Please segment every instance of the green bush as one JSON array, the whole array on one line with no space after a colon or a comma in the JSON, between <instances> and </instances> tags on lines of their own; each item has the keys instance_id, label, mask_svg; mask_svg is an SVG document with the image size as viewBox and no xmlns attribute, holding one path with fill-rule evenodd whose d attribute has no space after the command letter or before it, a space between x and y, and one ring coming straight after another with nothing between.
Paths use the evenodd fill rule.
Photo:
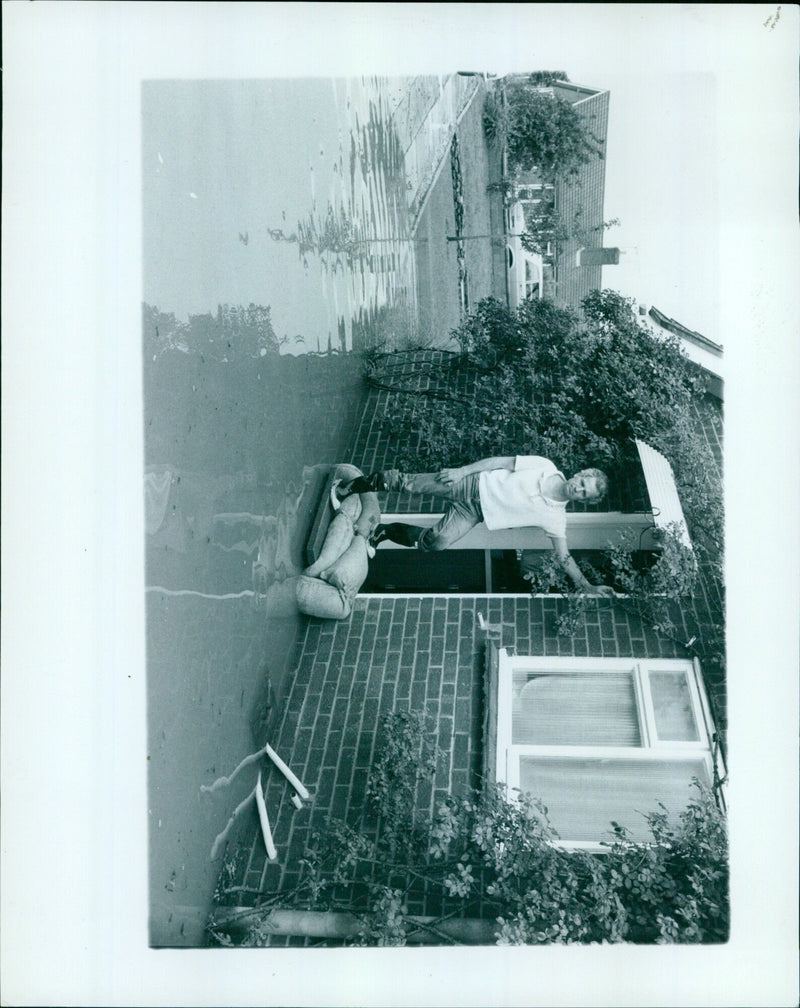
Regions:
<instances>
[{"instance_id":1,"label":"green bush","mask_svg":"<svg viewBox=\"0 0 800 1008\"><path fill-rule=\"evenodd\" d=\"M631 465L632 439L641 439L665 455L672 465L694 549L694 559L675 534L665 534L661 562L646 575L635 567L636 542L621 543L610 555L615 583L630 596L626 606L655 630L672 634L671 601L691 593L699 565L722 585L724 516L721 483L713 456L697 426L697 411L701 409L706 385L674 336L658 337L636 317L633 301L609 290L592 292L583 302L581 315L546 300L529 299L513 312L494 298L484 299L453 333L461 350L418 372L416 384L408 366L399 385L386 358L377 363L368 378L382 388L402 392L388 400L384 422L398 467L413 471L430 471L497 455L534 454L548 457L567 475L592 465L607 470L613 483L623 483ZM533 590L572 593L572 585L545 555L529 573ZM587 600L573 594L559 621L560 632L571 634L582 628ZM704 657L714 664L724 664L724 634L721 627L708 627Z\"/></svg>"},{"instance_id":2,"label":"green bush","mask_svg":"<svg viewBox=\"0 0 800 1008\"><path fill-rule=\"evenodd\" d=\"M729 927L727 830L711 792L696 782L684 812L671 821L662 805L643 811L652 839L635 843L624 828L610 822L604 853L563 849L541 801L515 791L510 797L502 784L471 795L443 797L432 816L421 810L410 827L409 809L417 782L429 771L431 746L420 733L420 719L402 712L389 714L383 722L378 759L370 774L369 797L379 810L377 828L369 830L334 821L314 836L301 865L302 875L294 890L273 895L263 913L278 905L321 911L347 911L361 919L360 933L350 942L361 945L404 945L417 925L408 915L412 901L431 900L442 908L429 930L453 915L495 921L495 940L500 944L540 944L561 942L709 943L726 941ZM267 944L270 933L257 914L241 942L246 945ZM212 932L219 943L232 944L232 939L219 927Z\"/></svg>"},{"instance_id":3,"label":"green bush","mask_svg":"<svg viewBox=\"0 0 800 1008\"><path fill-rule=\"evenodd\" d=\"M722 942L728 937L728 904L727 835L725 823L709 791L695 782L696 793L676 821L671 822L662 807L645 813L652 839L649 843L632 842L623 828L611 823L606 854L561 849L542 802L525 795L516 795L513 804L507 800L502 786L474 800L450 800L441 805L433 831L433 854L458 860L462 877L480 878L484 893L498 906L498 944L535 944L551 942Z\"/></svg>"},{"instance_id":4,"label":"green bush","mask_svg":"<svg viewBox=\"0 0 800 1008\"><path fill-rule=\"evenodd\" d=\"M420 714L403 711L394 711L384 716L378 738L377 756L370 771L366 789L367 803L382 824L383 838L394 846L406 844L413 829L413 813L416 789L419 782L435 774L437 754L435 747L427 740L424 729L424 719Z\"/></svg>"}]
</instances>

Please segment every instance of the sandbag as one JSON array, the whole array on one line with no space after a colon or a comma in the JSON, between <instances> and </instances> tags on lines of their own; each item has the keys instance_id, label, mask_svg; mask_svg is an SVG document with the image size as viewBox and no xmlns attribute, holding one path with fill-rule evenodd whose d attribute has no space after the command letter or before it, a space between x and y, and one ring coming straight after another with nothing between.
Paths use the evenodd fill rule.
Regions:
<instances>
[{"instance_id":1,"label":"sandbag","mask_svg":"<svg viewBox=\"0 0 800 1008\"><path fill-rule=\"evenodd\" d=\"M381 516L377 493L369 492L359 495L361 503L360 513L354 521L354 532L368 539L380 521Z\"/></svg>"},{"instance_id":2,"label":"sandbag","mask_svg":"<svg viewBox=\"0 0 800 1008\"><path fill-rule=\"evenodd\" d=\"M314 563L303 572L308 576L317 576L332 565L347 549L352 541L354 532L352 520L348 513L338 512L329 525L320 555Z\"/></svg>"},{"instance_id":3,"label":"sandbag","mask_svg":"<svg viewBox=\"0 0 800 1008\"><path fill-rule=\"evenodd\" d=\"M297 603L300 611L308 615L331 619L342 619L350 615L353 600L367 577L369 555L367 540L380 520L380 512L377 495L372 492L347 496L328 527L319 558L299 578L296 590ZM351 479L361 473L352 466L339 466L336 470L336 478Z\"/></svg>"},{"instance_id":4,"label":"sandbag","mask_svg":"<svg viewBox=\"0 0 800 1008\"><path fill-rule=\"evenodd\" d=\"M342 591L347 599L353 599L366 579L368 571L367 541L361 536L354 536L349 546L336 562L320 575L325 580Z\"/></svg>"},{"instance_id":5,"label":"sandbag","mask_svg":"<svg viewBox=\"0 0 800 1008\"><path fill-rule=\"evenodd\" d=\"M354 524L361 514L363 507L363 498L368 495L351 494L344 499L340 504L340 510L336 514L346 514ZM377 504L377 495L370 495L375 497Z\"/></svg>"},{"instance_id":6,"label":"sandbag","mask_svg":"<svg viewBox=\"0 0 800 1008\"><path fill-rule=\"evenodd\" d=\"M301 612L311 616L329 619L343 619L350 615L352 608L352 603L342 590L327 582L315 577L299 575L296 590L297 605Z\"/></svg>"}]
</instances>

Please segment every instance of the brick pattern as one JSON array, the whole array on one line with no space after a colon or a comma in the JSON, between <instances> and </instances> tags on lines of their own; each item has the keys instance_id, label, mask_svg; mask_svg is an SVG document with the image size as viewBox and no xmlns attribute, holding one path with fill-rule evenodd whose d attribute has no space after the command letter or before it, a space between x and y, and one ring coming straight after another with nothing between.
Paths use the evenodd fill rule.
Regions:
<instances>
[{"instance_id":1,"label":"brick pattern","mask_svg":"<svg viewBox=\"0 0 800 1008\"><path fill-rule=\"evenodd\" d=\"M440 795L461 793L478 784L482 754L483 679L487 640L521 654L564 656L703 658L703 647L723 615L724 591L710 570L703 568L695 597L672 608L676 631L670 637L656 632L618 602L592 601L581 633L571 638L557 634L557 619L568 603L557 597L463 595L412 597L360 596L349 620L336 623L309 618L301 637L282 718L273 736L273 745L308 787L313 800L300 811L291 804L291 791L277 771L267 773L266 802L279 855L277 862L268 862L260 830L254 820L247 826L250 839L238 877L237 904L255 903L257 896L287 891L298 881L301 859L312 830L323 828L330 817L366 827L365 788L383 714L392 710L423 711L442 755L433 778L418 787L416 809L431 814ZM366 471L387 466L390 444L381 420L390 393L372 391L356 431L351 459ZM722 466L720 405L710 398L696 415L719 466ZM723 740L725 728L725 671L703 664L707 688ZM272 945L288 946L316 944L312 939L274 938ZM436 913L436 905L423 901L411 907L411 912ZM423 359L437 361L442 355L430 351ZM479 629L478 613L483 615L488 629Z\"/></svg>"},{"instance_id":2,"label":"brick pattern","mask_svg":"<svg viewBox=\"0 0 800 1008\"><path fill-rule=\"evenodd\" d=\"M722 623L724 610L724 589L710 568L704 564L700 571L700 580L694 598L673 609L672 616L682 643L695 638L694 652L702 662L708 692L714 709L718 727L723 736L726 728L726 698L724 669L709 663L710 653L716 649L717 626ZM368 395L353 442L351 457L365 472L393 466L395 451L391 426L385 418L390 417L398 393L374 388ZM442 387L441 375L430 369L449 359L446 353L428 351L404 356L392 370L386 372L388 384L428 390ZM722 480L722 405L714 396L708 396L694 410L698 430L702 433L717 467L717 476ZM383 511L401 513L411 511L438 512L442 505L434 498L416 498L403 494L388 494L381 497ZM614 497L602 506L615 510L634 510L649 504L641 479L635 479L619 491L625 499ZM461 392L469 391L463 372L459 377Z\"/></svg>"},{"instance_id":3,"label":"brick pattern","mask_svg":"<svg viewBox=\"0 0 800 1008\"><path fill-rule=\"evenodd\" d=\"M405 598L363 597L357 599L351 619L337 623L309 618L284 711L272 744L312 794L312 802L300 811L291 803L291 790L277 770L265 773L265 799L279 858L269 862L257 823L236 884L244 888L237 895L237 903L255 902L256 894L288 890L299 880L299 863L312 831L322 829L330 816L357 826L364 824L366 781L383 715L391 710L423 712L441 754L434 777L419 784L416 807L431 814L437 800L446 793L464 793L479 781L483 676L483 635L478 626L477 611L502 616L494 601L469 597ZM513 618L513 602L507 617Z\"/></svg>"},{"instance_id":4,"label":"brick pattern","mask_svg":"<svg viewBox=\"0 0 800 1008\"><path fill-rule=\"evenodd\" d=\"M717 634L716 628L724 624L725 604L725 590L716 572L707 565L701 565L698 587L684 614L685 622L691 625L689 636L697 634L698 642L695 646L702 665L705 683L723 748L727 748L727 700L725 666L716 666L707 660L711 643ZM723 408L721 402L712 395L707 395L702 403L695 408L695 418L698 430L702 433L716 466L716 475L722 487L723 476Z\"/></svg>"},{"instance_id":5,"label":"brick pattern","mask_svg":"<svg viewBox=\"0 0 800 1008\"><path fill-rule=\"evenodd\" d=\"M369 392L354 436L351 457L353 463L367 473L394 467L396 463L396 440L393 436L391 418L400 397L406 398L406 393L373 387ZM453 357L451 353L439 350L427 350L393 356L380 368L380 380L384 384L418 394L439 389L444 386L440 367ZM382 498L383 511L389 513L406 513L410 512L435 513L441 510L441 504L432 497L412 497L408 494L391 493ZM462 373L448 387L463 394L469 391L467 376Z\"/></svg>"},{"instance_id":6,"label":"brick pattern","mask_svg":"<svg viewBox=\"0 0 800 1008\"><path fill-rule=\"evenodd\" d=\"M584 235L566 240L560 248L556 269L555 298L559 303L576 308L591 291L602 287L602 269L600 265L576 266L576 255L579 248L588 244L602 246L604 242L603 215L605 172L605 156L592 156L588 162L581 166L575 178L558 179L556 187L556 203L560 215L565 222L573 222L576 213L580 213L581 228L587 231L597 228L593 238ZM601 141L604 154L608 128L609 92L603 91L583 100L576 107L589 132Z\"/></svg>"},{"instance_id":7,"label":"brick pattern","mask_svg":"<svg viewBox=\"0 0 800 1008\"><path fill-rule=\"evenodd\" d=\"M250 826L250 840L237 882L243 889L235 901L241 905L254 904L258 895L290 890L300 878L300 861L313 830L322 830L330 817L369 829L365 791L369 768L374 759L382 715L395 709L422 712L441 754L433 778L418 785L416 810L430 815L443 794L462 794L479 783L482 748L483 683L487 639L520 654L574 656L688 657L688 652L675 641L661 637L614 605L597 601L588 614L584 633L571 639L557 634L556 620L567 604L560 598L473 595L442 597L359 597L350 620L339 623L310 619L306 626L281 722L273 735L273 745L311 792L312 801L299 811L291 803L291 790L277 770L266 770L266 800L278 854L277 862L268 861L258 824ZM432 913L436 910L430 902L413 907L411 912ZM273 938L271 945L298 945L297 939ZM488 630L479 627L478 614L483 614Z\"/></svg>"},{"instance_id":8,"label":"brick pattern","mask_svg":"<svg viewBox=\"0 0 800 1008\"><path fill-rule=\"evenodd\" d=\"M708 660L716 649L717 627L722 623L724 610L724 589L711 569L705 564L700 570L700 578L695 596L679 606L673 606L672 618L676 625L676 634L683 643L695 638L692 653L700 658L706 680L706 686L723 742L725 737L727 704L724 669ZM391 467L394 463L395 450L391 427L385 418L390 417L398 393L374 388L368 395L354 438L351 457L364 471ZM388 384L428 391L442 387L441 375L433 370L449 358L444 352L426 351L402 356L386 373ZM695 409L695 418L717 466L717 476L722 480L722 405L714 396L708 396ZM416 498L403 494L387 494L381 498L384 511L400 513L416 510L429 513L441 511L441 503L434 498ZM639 481L634 481L622 491L634 510L643 491ZM627 510L622 501L615 499L607 501L608 508ZM466 375L460 374L461 392L468 391Z\"/></svg>"}]
</instances>

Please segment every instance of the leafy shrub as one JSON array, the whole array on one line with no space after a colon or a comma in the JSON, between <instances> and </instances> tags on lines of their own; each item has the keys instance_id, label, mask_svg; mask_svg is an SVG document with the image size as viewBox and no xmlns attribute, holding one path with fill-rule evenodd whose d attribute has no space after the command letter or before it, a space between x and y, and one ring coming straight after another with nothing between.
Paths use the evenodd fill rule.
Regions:
<instances>
[{"instance_id":1,"label":"leafy shrub","mask_svg":"<svg viewBox=\"0 0 800 1008\"><path fill-rule=\"evenodd\" d=\"M393 845L407 841L413 827L413 813L416 788L420 781L433 775L436 767L436 748L426 739L423 716L405 711L390 711L383 718L377 741L377 757L370 770L366 790L367 802L379 818L383 828L383 838Z\"/></svg>"},{"instance_id":2,"label":"leafy shrub","mask_svg":"<svg viewBox=\"0 0 800 1008\"><path fill-rule=\"evenodd\" d=\"M605 855L565 850L557 845L557 835L548 821L546 806L534 798L519 794L509 803L501 786L475 799L449 799L440 805L432 830L431 852L438 858L457 859L457 870L450 883L463 898L479 889L498 908L498 944L533 944L558 941L725 942L728 934L727 828L710 792L695 781L696 793L674 823L670 821L663 807L645 814L653 841L644 844L632 841L624 828L612 823Z\"/></svg>"},{"instance_id":3,"label":"leafy shrub","mask_svg":"<svg viewBox=\"0 0 800 1008\"><path fill-rule=\"evenodd\" d=\"M610 291L595 292L585 300L583 321L572 311L545 300L527 300L513 312L493 298L484 299L453 333L462 353L442 366L438 375L431 376L439 391L391 404L386 420L396 442L399 464L420 470L470 461L495 454L528 453L548 456L566 473L591 465L607 468L622 464L624 444L633 436L670 449L669 458L688 445L684 455L700 450L697 441L691 441L689 421L681 425L704 386L673 336L663 342L635 320L631 300Z\"/></svg>"},{"instance_id":4,"label":"leafy shrub","mask_svg":"<svg viewBox=\"0 0 800 1008\"><path fill-rule=\"evenodd\" d=\"M337 822L330 823L324 833L315 834L302 864L303 876L294 891L274 895L264 913L277 904L316 910L348 911L362 922L357 935L348 942L360 945L403 945L418 925L409 915L410 900L428 896L438 900L443 910L428 926L431 931L452 915L476 916L494 921L497 944L620 942L651 943L711 943L727 941L729 924L727 829L711 793L696 781L685 811L671 821L662 805L644 813L652 839L635 843L623 827L610 822L604 853L562 849L542 801L515 791L511 801L502 785L465 797L445 796L430 819L417 830L414 843L399 858L393 845ZM256 912L242 945L268 944L269 931ZM233 942L218 923L213 936L221 945Z\"/></svg>"},{"instance_id":5,"label":"leafy shrub","mask_svg":"<svg viewBox=\"0 0 800 1008\"><path fill-rule=\"evenodd\" d=\"M622 483L630 469L630 439L640 438L665 455L672 465L693 543L696 561L673 533L664 536L661 562L648 573L635 567L636 543L623 543L609 555L616 585L631 598L625 605L659 632L672 633L671 601L691 593L699 566L722 585L724 513L718 467L696 424L706 385L674 336L658 337L636 317L633 300L607 290L593 292L583 302L581 315L546 300L527 300L514 312L491 297L482 301L454 332L461 352L446 356L440 365L425 365L416 383L406 366L402 385L394 384L386 357L369 377L383 389L410 393L389 398L384 422L398 466L413 471L429 471L497 455L532 454L547 456L567 475L592 465L607 470L613 483ZM548 556L531 582L534 591L558 590L571 596L559 619L560 632L574 634L582 627L587 600L577 595ZM704 659L724 665L724 628L705 627Z\"/></svg>"},{"instance_id":6,"label":"leafy shrub","mask_svg":"<svg viewBox=\"0 0 800 1008\"><path fill-rule=\"evenodd\" d=\"M537 168L546 174L572 174L593 157L602 156L602 144L589 130L586 122L571 103L537 84L515 80L504 84L499 95L491 95L487 100L484 113L484 130L490 138L497 138L506 143L511 169L523 171Z\"/></svg>"}]
</instances>

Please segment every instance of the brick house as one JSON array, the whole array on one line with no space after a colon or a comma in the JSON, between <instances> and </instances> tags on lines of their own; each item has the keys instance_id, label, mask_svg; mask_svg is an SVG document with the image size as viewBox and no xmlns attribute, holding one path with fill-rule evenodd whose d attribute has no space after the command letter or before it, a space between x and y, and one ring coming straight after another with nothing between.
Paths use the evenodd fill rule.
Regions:
<instances>
[{"instance_id":1,"label":"brick house","mask_svg":"<svg viewBox=\"0 0 800 1008\"><path fill-rule=\"evenodd\" d=\"M515 177L511 199L520 205L529 230L535 218L545 206L552 206L562 222L574 229L568 238L552 244L550 254L544 257L543 295L562 305L577 308L590 291L603 288L602 266L619 263L619 249L602 248L604 228L605 157L609 114L610 91L555 80L549 87L539 89L570 103L598 145L598 151L572 175L567 177L549 177L537 169L517 173Z\"/></svg>"},{"instance_id":2,"label":"brick house","mask_svg":"<svg viewBox=\"0 0 800 1008\"><path fill-rule=\"evenodd\" d=\"M279 858L269 862L257 823L252 824L235 879L236 902L242 906L296 885L308 836L333 817L357 826L366 823L365 786L384 712L402 710L424 713L442 755L433 777L418 786L415 808L433 813L438 799L448 793L460 794L494 777L541 792L563 837L575 846L594 846L611 817L637 828L636 811L659 797L677 808L692 775L715 785L724 773L725 674L703 661L703 641L723 619L722 586L701 566L698 590L673 614L678 631L669 638L645 625L619 602L598 601L588 613L583 634L560 636L555 622L567 603L559 596L532 596L510 572L509 545L479 544L438 557L382 547L349 618L338 623L308 617L298 638L291 681L272 743L312 793L312 802L298 811L280 774L268 774L265 793ZM393 391L372 389L367 395L349 458L365 472L391 465L391 447L382 417L391 412ZM710 396L696 418L721 469L721 408ZM383 511L425 523L437 507L431 499L420 507L398 494L382 495ZM312 939L271 938L270 945L305 945ZM552 749L557 737L576 747L572 752ZM410 913L436 913L422 898ZM318 489L319 508L327 507L325 486Z\"/></svg>"}]
</instances>

